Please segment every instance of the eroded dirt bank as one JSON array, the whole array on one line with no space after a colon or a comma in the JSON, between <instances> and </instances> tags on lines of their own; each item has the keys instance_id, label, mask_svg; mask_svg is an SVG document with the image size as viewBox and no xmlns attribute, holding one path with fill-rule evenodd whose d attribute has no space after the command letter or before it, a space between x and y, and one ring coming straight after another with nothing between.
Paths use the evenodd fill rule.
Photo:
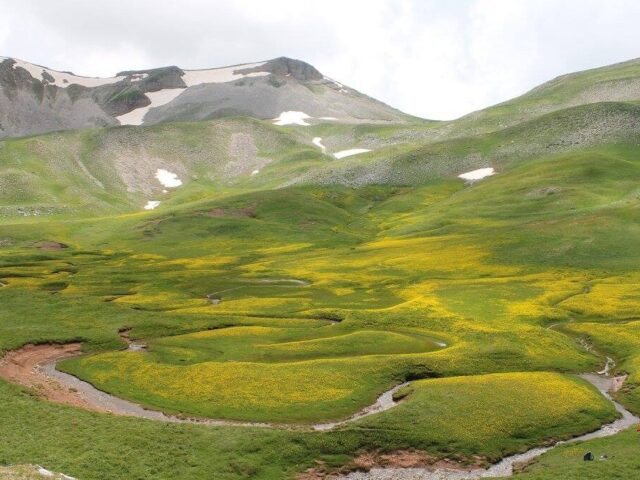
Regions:
<instances>
[{"instance_id":1,"label":"eroded dirt bank","mask_svg":"<svg viewBox=\"0 0 640 480\"><path fill-rule=\"evenodd\" d=\"M42 365L81 354L81 343L71 343L62 345L53 344L35 345L27 345L18 350L8 352L0 361L0 378L33 389L41 397L56 403L65 404L97 411L106 411L91 403L79 391L74 391L67 386L44 374L41 369Z\"/></svg>"}]
</instances>

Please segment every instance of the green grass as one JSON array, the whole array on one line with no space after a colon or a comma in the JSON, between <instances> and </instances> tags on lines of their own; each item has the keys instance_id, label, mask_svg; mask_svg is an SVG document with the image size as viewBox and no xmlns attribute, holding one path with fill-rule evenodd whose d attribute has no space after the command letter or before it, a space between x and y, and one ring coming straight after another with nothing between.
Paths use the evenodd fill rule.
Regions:
<instances>
[{"instance_id":1,"label":"green grass","mask_svg":"<svg viewBox=\"0 0 640 480\"><path fill-rule=\"evenodd\" d=\"M528 383L526 375L514 374L464 379L438 380L418 383L399 411L389 411L335 432L318 433L277 430L170 424L93 413L36 400L33 396L0 382L0 399L4 407L0 412L3 440L0 444L0 462L15 464L31 462L87 480L104 478L123 479L149 478L168 479L211 479L211 471L220 479L250 478L275 480L290 477L319 460L336 467L349 462L350 458L367 448L391 450L420 447L435 455L466 458L469 453L494 459L502 453L511 453L548 438L550 431L557 438L591 428L612 415L611 408L589 387L575 380L551 374L534 374ZM471 428L469 415L460 415L479 403L486 406L480 428ZM441 430L412 427L410 418L402 414L403 409L426 426L435 427L443 423L456 427L449 436L444 436ZM446 382L453 382L459 389L473 388L469 396L453 395L445 388ZM520 435L517 439L505 440L504 425ZM558 398L546 396L546 387L561 387ZM440 409L431 413L424 407L437 401ZM555 412L561 422L560 426L548 417L549 410ZM527 408L527 415L522 418L512 413ZM509 385L518 387L516 397L510 398L513 392ZM494 389L508 395L496 397ZM387 428L390 423L399 428Z\"/></svg>"},{"instance_id":2,"label":"green grass","mask_svg":"<svg viewBox=\"0 0 640 480\"><path fill-rule=\"evenodd\" d=\"M61 365L62 369L87 380L101 389L141 403L183 413L238 420L285 422L308 422L342 418L374 402L376 395L409 375L403 354L433 351L438 348L434 340L418 330L400 332L364 330L348 333L338 326L316 328L297 325L296 328L240 327L218 329L151 341L149 353L120 352L100 354L80 359L69 360Z\"/></svg>"},{"instance_id":3,"label":"green grass","mask_svg":"<svg viewBox=\"0 0 640 480\"><path fill-rule=\"evenodd\" d=\"M421 449L438 458L493 460L535 445L589 431L613 417L612 406L573 374L599 369L603 359L582 349L575 337L588 336L599 352L615 356L632 381L619 398L637 411L637 322L608 324L638 319L640 176L636 106L620 102L578 106L531 117L521 112L538 104L537 94L487 113L471 128L463 121L464 138L456 138L456 128L438 137L447 124L320 126L290 129L242 118L157 126L68 132L0 142L0 283L0 351L35 342L82 340L87 356L63 363L64 368L106 390L157 409L220 418L305 424L350 416L393 385L415 379L402 405L329 433L174 425L94 414L47 403L0 381L0 462L39 465L82 478L222 478L287 479L320 461L339 467L363 451ZM522 478L581 478L587 466L575 459L581 446L570 445L549 453ZM370 155L334 161L309 143L313 136L321 136L338 149L378 142ZM145 183L158 167L147 159L161 159L185 180L185 186L162 195L160 185ZM610 462L595 462L588 467L601 475L608 464L619 478L633 478L634 461L613 455ZM470 187L454 177L462 172L491 164L499 173ZM556 106L567 103L585 88L563 81L549 87ZM148 352L126 352L117 332L125 328L150 347ZM233 153L232 137L239 132L255 154L248 163ZM594 74L605 83L633 73L634 64ZM630 432L593 444L634 453L633 447L620 447ZM527 121L495 132L491 122L523 114ZM64 242L70 248L48 252L37 247L42 240ZM142 204L157 196L163 202L157 211L141 211ZM133 181L121 174L139 167Z\"/></svg>"},{"instance_id":4,"label":"green grass","mask_svg":"<svg viewBox=\"0 0 640 480\"><path fill-rule=\"evenodd\" d=\"M617 415L613 407L592 387L579 379L550 373L509 373L416 381L408 387L410 393L399 406L381 415L368 417L352 428L370 430L391 431L404 438L408 445L428 450L433 449L454 457L469 458L480 453L493 463L510 452L525 451L544 438L558 440L569 438L580 432L597 429L603 420L613 421Z\"/></svg>"},{"instance_id":5,"label":"green grass","mask_svg":"<svg viewBox=\"0 0 640 480\"><path fill-rule=\"evenodd\" d=\"M580 337L588 339L595 347L616 359L618 363L616 368L619 373L625 373L629 375L627 381L623 387L616 395L617 399L635 413L640 413L640 358L638 354L640 326L640 321L623 321L611 324L586 322L566 325L562 327L569 332ZM610 287L621 287L627 299L633 301L638 299L630 294L637 293L637 285L627 285L632 288L624 289L624 284L615 284ZM602 295L598 295L594 300L602 299ZM615 293L606 296L615 298ZM602 308L602 304L598 305Z\"/></svg>"},{"instance_id":6,"label":"green grass","mask_svg":"<svg viewBox=\"0 0 640 480\"><path fill-rule=\"evenodd\" d=\"M541 457L523 473L515 477L524 480L542 480L555 479L578 480L588 479L599 480L604 478L611 479L631 479L640 477L640 444L638 440L639 434L634 427L611 437L592 440L575 444L564 445L552 450ZM596 459L592 462L584 461L583 456L588 452L592 452Z\"/></svg>"}]
</instances>

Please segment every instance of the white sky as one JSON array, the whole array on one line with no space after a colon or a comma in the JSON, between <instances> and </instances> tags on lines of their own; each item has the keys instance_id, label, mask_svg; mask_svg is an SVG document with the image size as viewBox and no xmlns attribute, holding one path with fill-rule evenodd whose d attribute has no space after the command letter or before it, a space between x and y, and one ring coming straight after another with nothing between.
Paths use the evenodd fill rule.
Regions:
<instances>
[{"instance_id":1,"label":"white sky","mask_svg":"<svg viewBox=\"0 0 640 480\"><path fill-rule=\"evenodd\" d=\"M204 68L287 56L304 60L316 66L322 73L407 112L427 118L449 119L510 98L560 74L640 57L640 1L634 0L232 0L0 0L0 55L12 56L60 70L71 70L81 75L112 76L118 71L172 65L188 68Z\"/></svg>"}]
</instances>

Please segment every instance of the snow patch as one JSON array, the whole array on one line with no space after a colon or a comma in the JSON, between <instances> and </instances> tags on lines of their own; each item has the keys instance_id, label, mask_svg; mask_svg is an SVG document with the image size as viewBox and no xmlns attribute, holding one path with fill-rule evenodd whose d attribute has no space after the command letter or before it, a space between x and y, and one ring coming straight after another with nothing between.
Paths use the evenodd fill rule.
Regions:
<instances>
[{"instance_id":1,"label":"snow patch","mask_svg":"<svg viewBox=\"0 0 640 480\"><path fill-rule=\"evenodd\" d=\"M107 78L88 77L78 76L71 73L53 70L37 65L17 59L12 59L15 61L13 68L21 67L28 71L33 78L41 81L45 80L43 73L50 75L54 80L53 82L47 81L50 84L65 88L73 84L89 87L96 87L109 84L116 83L125 79L126 77L122 76Z\"/></svg>"},{"instance_id":2,"label":"snow patch","mask_svg":"<svg viewBox=\"0 0 640 480\"><path fill-rule=\"evenodd\" d=\"M458 175L458 178L471 182L476 181L495 174L494 168L488 167L471 171Z\"/></svg>"},{"instance_id":3,"label":"snow patch","mask_svg":"<svg viewBox=\"0 0 640 480\"><path fill-rule=\"evenodd\" d=\"M76 480L75 478L61 473L56 475L55 473L51 471L40 466L36 466L37 473L41 476L50 478L56 476L64 480Z\"/></svg>"},{"instance_id":4,"label":"snow patch","mask_svg":"<svg viewBox=\"0 0 640 480\"><path fill-rule=\"evenodd\" d=\"M326 153L326 148L322 143L322 138L320 137L314 137L312 141L313 144L320 148L323 153Z\"/></svg>"},{"instance_id":5,"label":"snow patch","mask_svg":"<svg viewBox=\"0 0 640 480\"><path fill-rule=\"evenodd\" d=\"M166 89L155 92L149 92L144 94L152 101L150 105L143 107L137 108L126 114L116 117L120 122L121 125L142 125L145 116L151 108L155 108L167 104L180 95L185 89L179 88L175 89Z\"/></svg>"},{"instance_id":6,"label":"snow patch","mask_svg":"<svg viewBox=\"0 0 640 480\"><path fill-rule=\"evenodd\" d=\"M357 148L355 149L351 149L338 152L337 152L333 154L336 159L339 159L347 157L364 153L372 151L368 149Z\"/></svg>"},{"instance_id":7,"label":"snow patch","mask_svg":"<svg viewBox=\"0 0 640 480\"><path fill-rule=\"evenodd\" d=\"M338 119L339 118L333 117L319 117L320 120L337 121Z\"/></svg>"},{"instance_id":8,"label":"snow patch","mask_svg":"<svg viewBox=\"0 0 640 480\"><path fill-rule=\"evenodd\" d=\"M225 83L247 77L257 77L271 75L267 72L235 73L238 70L260 67L267 62L254 63L214 69L196 70L185 70L182 79L188 87L209 83Z\"/></svg>"},{"instance_id":9,"label":"snow patch","mask_svg":"<svg viewBox=\"0 0 640 480\"><path fill-rule=\"evenodd\" d=\"M159 201L149 200L145 206L144 207L145 210L153 210L159 206L161 202Z\"/></svg>"},{"instance_id":10,"label":"snow patch","mask_svg":"<svg viewBox=\"0 0 640 480\"><path fill-rule=\"evenodd\" d=\"M254 169L251 173L251 176L254 176L260 173L260 172L257 168L255 171Z\"/></svg>"},{"instance_id":11,"label":"snow patch","mask_svg":"<svg viewBox=\"0 0 640 480\"><path fill-rule=\"evenodd\" d=\"M175 188L180 186L184 183L177 177L177 174L168 171L163 169L158 169L155 175L156 179L165 187L170 188Z\"/></svg>"},{"instance_id":12,"label":"snow patch","mask_svg":"<svg viewBox=\"0 0 640 480\"><path fill-rule=\"evenodd\" d=\"M344 85L330 78L325 76L324 79L329 82L333 83L338 89L338 92L341 93L348 93L348 91L344 86Z\"/></svg>"},{"instance_id":13,"label":"snow patch","mask_svg":"<svg viewBox=\"0 0 640 480\"><path fill-rule=\"evenodd\" d=\"M280 114L280 116L273 120L273 124L282 126L285 125L299 125L306 126L311 125L304 120L311 118L313 118L303 112L295 111L285 111Z\"/></svg>"},{"instance_id":14,"label":"snow patch","mask_svg":"<svg viewBox=\"0 0 640 480\"><path fill-rule=\"evenodd\" d=\"M38 474L45 477L53 477L54 475L54 473L42 467L38 466L37 469Z\"/></svg>"},{"instance_id":15,"label":"snow patch","mask_svg":"<svg viewBox=\"0 0 640 480\"><path fill-rule=\"evenodd\" d=\"M133 83L138 82L143 79L147 78L150 75L147 73L143 73L141 74L132 74L130 80Z\"/></svg>"},{"instance_id":16,"label":"snow patch","mask_svg":"<svg viewBox=\"0 0 640 480\"><path fill-rule=\"evenodd\" d=\"M332 83L340 89L344 87L344 85L339 82L336 81L330 78L325 76L324 79L324 80L328 81Z\"/></svg>"}]
</instances>

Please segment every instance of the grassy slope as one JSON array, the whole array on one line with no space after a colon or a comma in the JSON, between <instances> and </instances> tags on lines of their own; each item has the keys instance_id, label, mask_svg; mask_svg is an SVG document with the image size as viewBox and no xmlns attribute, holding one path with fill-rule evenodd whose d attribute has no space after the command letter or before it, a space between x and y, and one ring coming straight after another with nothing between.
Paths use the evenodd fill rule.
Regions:
<instances>
[{"instance_id":1,"label":"grassy slope","mask_svg":"<svg viewBox=\"0 0 640 480\"><path fill-rule=\"evenodd\" d=\"M325 160L317 148L298 141L286 130L250 118L231 118L212 121L139 127L122 127L64 132L2 141L0 147L0 212L3 217L62 214L73 218L141 210L147 200L154 199L174 205L213 195L223 195L234 188L245 190L270 188ZM163 187L154 177L159 167L174 172L186 183L183 188L163 193ZM261 170L259 175L250 175L255 170Z\"/></svg>"},{"instance_id":2,"label":"grassy slope","mask_svg":"<svg viewBox=\"0 0 640 480\"><path fill-rule=\"evenodd\" d=\"M548 480L552 479L575 480L626 479L638 478L640 474L640 448L638 440L639 433L633 428L611 437L593 440L586 442L561 446L544 455L523 473L514 478L525 480ZM592 452L597 460L591 462L583 462L583 456L588 452Z\"/></svg>"},{"instance_id":3,"label":"grassy slope","mask_svg":"<svg viewBox=\"0 0 640 480\"><path fill-rule=\"evenodd\" d=\"M68 363L67 367L113 391L165 409L235 418L310 421L342 417L369 403L384 389L407 378L469 376L420 382L403 406L336 433L322 434L202 428L114 418L48 405L1 383L3 410L1 460L13 463L36 463L85 478L205 478L213 470L222 478L281 478L323 459L339 465L362 449L423 448L437 456L480 455L493 459L554 437L581 433L610 418L612 411L580 383L560 375L517 397L543 371L578 372L596 369L600 360L586 353L570 336L545 328L552 323L635 316L638 309L628 295L638 287L638 213L637 108L626 103L591 105L553 113L495 133L418 147L409 129L390 126L280 128L240 119L157 127L68 133L3 142L1 149L5 217L0 224L1 280L0 349L14 348L30 341L81 339L96 356ZM228 375L237 378L239 363L268 384L241 381L231 397L212 399L208 381L191 402L159 399L146 383L104 377L112 368L134 378L139 364L128 354L108 352L123 347L115 332L125 326L152 344L144 364L148 372L187 396L194 385L179 383L187 368L198 368L203 379ZM104 190L95 183L113 181L114 158L131 156L139 162L159 155L168 166L184 163L192 180L168 195L157 212L139 212L139 205L156 191L129 194L121 181ZM379 150L326 167L327 158L307 144L312 134L335 139L335 148L356 147L371 136L379 138ZM239 129L253 139L258 156L275 160L256 179L247 174L250 163L235 164L229 153L229 135ZM303 177L312 170L347 182L365 172L373 174L367 182L391 184L352 189L335 186L268 189ZM500 174L468 189L451 176L490 162ZM552 110L581 94L574 81L550 87ZM486 411L484 428L469 429L457 423L470 402ZM71 205L58 216L13 218L16 208L43 209ZM68 243L72 248L54 253L33 249L33 242L46 239ZM636 344L607 348L607 335L590 335L597 347L620 356ZM419 138L436 138L447 125L412 126ZM237 334L232 341L207 332L198 343L187 335L222 327ZM318 403L324 388L342 394L337 403ZM444 339L448 348L433 350L416 338ZM548 403L550 388L579 401ZM432 418L421 404L439 405L442 418ZM452 429L430 428L450 414ZM482 375L511 371L508 382ZM450 394L473 385L475 397ZM216 292L223 302L212 306L205 295ZM529 418L519 410L524 401L532 401ZM283 283L282 279L306 280L308 287ZM614 468L632 472L633 462L620 462ZM617 69L604 83L629 75ZM519 99L530 113L535 100ZM559 468L551 452L549 473ZM77 218L88 211L103 218ZM276 366L287 372L264 376ZM90 176L73 162L81 158ZM605 441L614 446L625 434ZM282 409L272 398L290 402ZM327 319L340 320L340 325L327 326ZM140 175L146 180L158 165ZM368 344L381 348L373 356Z\"/></svg>"},{"instance_id":4,"label":"grassy slope","mask_svg":"<svg viewBox=\"0 0 640 480\"><path fill-rule=\"evenodd\" d=\"M211 479L211 471L220 479L254 478L275 480L285 478L318 460L338 466L360 450L375 448L396 449L419 447L438 455L464 458L471 453L495 460L504 452L517 451L546 437L551 427L556 438L571 435L594 427L600 419L611 418L611 408L590 388L575 380L552 374L536 374L528 379L520 374L439 381L436 385L418 383L400 413L418 414L422 425L430 427L446 424L464 433L456 436L443 436L441 431L433 428L418 428L406 423L407 417L392 411L335 432L317 433L235 428L215 428L191 425L176 425L90 413L39 401L15 388L0 383L0 397L5 407L1 412L3 441L0 445L0 459L14 464L32 461L86 480L105 478L122 479L140 478L177 479ZM527 416L500 415L487 411L486 420L477 436L469 426L468 417L459 415L478 403L492 409L502 404L494 394L495 389L510 391L513 384L517 386L517 403L513 407L528 410ZM472 388L468 396L458 395L452 398L442 382L455 382L462 389ZM570 403L563 397L541 396L550 387L572 392ZM436 416L424 410L424 403L438 402L443 407ZM549 422L548 409L557 411L559 424ZM519 438L505 439L504 428L516 434ZM532 422L545 428L531 429ZM591 405L585 409L582 405L585 399ZM388 423L399 427L389 429Z\"/></svg>"},{"instance_id":5,"label":"grassy slope","mask_svg":"<svg viewBox=\"0 0 640 480\"><path fill-rule=\"evenodd\" d=\"M523 95L502 103L468 115L453 124L453 131L478 133L497 130L526 121L546 113L575 106L606 101L635 101L639 100L632 88L637 84L640 73L640 60L637 59L621 63L560 76L533 89Z\"/></svg>"},{"instance_id":6,"label":"grassy slope","mask_svg":"<svg viewBox=\"0 0 640 480\"><path fill-rule=\"evenodd\" d=\"M462 172L491 165L500 172L536 157L573 151L608 143L637 141L640 107L627 103L595 103L553 112L496 132L449 140L428 137L440 127L429 124L376 126L372 125L350 126L324 124L312 127L278 127L251 119L235 118L204 122L159 125L147 128L132 127L66 132L0 142L0 215L7 217L30 215L67 215L72 217L140 211L148 200L160 200L163 208L197 200L252 190L256 191L298 183L342 184L356 186L370 184L419 185L442 178L451 178ZM369 147L373 152L337 160L323 154L310 141L320 135L331 153L346 148ZM172 170L186 183L183 187L165 192L154 176L157 168Z\"/></svg>"},{"instance_id":7,"label":"grassy slope","mask_svg":"<svg viewBox=\"0 0 640 480\"><path fill-rule=\"evenodd\" d=\"M306 187L203 201L167 212L150 213L92 221L24 222L3 227L1 237L11 237L16 245L4 249L3 279L10 285L0 290L6 309L1 313L4 349L32 340L83 338L91 351L117 347L116 329L131 325L135 336L152 337L160 347L154 360L158 366L203 353L196 344L182 342L174 335L205 330L215 326L250 325L282 329L285 338L296 338L304 328L358 332L418 329L451 345L437 352L396 354L408 346L393 339L390 352L378 360L356 351L346 359L344 373L366 358L378 375L388 369L385 379L367 375L368 394L355 393L358 403L366 404L380 391L407 376L477 374L499 371L548 370L585 371L598 365L569 338L542 327L576 315L561 304L595 278L634 274L603 250L611 241L636 235L632 222L619 222L620 232L610 238L605 230L573 228L576 237L589 234L590 242L571 242L572 249L559 249L549 259L546 246L529 239L528 229L535 224L540 235L555 236L557 222L605 218L612 221L634 211L637 200L624 194L633 191L637 171L632 148L615 146L527 163L470 188L444 180L419 188L372 187L364 190ZM316 436L305 437L302 457L274 459L262 442L274 435L296 442L286 433L253 434L232 430L256 455L251 467L268 479L263 461L282 474L282 469L299 467L328 452L352 456L360 447L419 447L448 456L452 450L495 457L496 452L518 451L523 444L497 446L504 435L479 432L470 438L455 433L435 441L415 436L424 426L381 436L380 417L371 429L350 429L348 447L313 446ZM20 247L31 238L45 236L70 243L70 251L42 252ZM63 457L51 465L18 448L8 459L13 462L39 461L66 473L74 465ZM312 282L308 287L254 283L265 278L297 278ZM557 434L547 427L521 434L526 445ZM229 285L237 290L221 294L222 303L213 307L203 297ZM491 407L497 425L519 401ZM87 479L106 467L104 462L80 469ZM343 319L340 325L325 328L326 320L301 320L329 316ZM622 257L635 261L632 246L618 242ZM587 424L608 419L608 410L585 417ZM261 419L278 412L264 402L251 412L265 411ZM204 358L215 359L206 351L220 352L216 344L203 341ZM529 195L551 185L561 187L549 195ZM330 343L327 352L340 358L340 343ZM66 283L66 289L51 294L51 282ZM326 418L326 413L309 411L307 420ZM20 439L19 432L5 428L9 438ZM162 346L181 347L178 353L162 350ZM280 377L283 386L295 383L290 377ZM127 470L145 468L141 459ZM206 453L201 447L195 447L195 459ZM595 173L584 165L602 164ZM478 402L497 401L491 394ZM229 343L233 356L243 354ZM304 350L294 349L295 356L305 355ZM303 367L293 374L308 375ZM210 461L226 462L218 455ZM69 415L86 415L69 409ZM256 341L247 331L246 341ZM348 378L341 387L353 384Z\"/></svg>"},{"instance_id":8,"label":"grassy slope","mask_svg":"<svg viewBox=\"0 0 640 480\"><path fill-rule=\"evenodd\" d=\"M418 143L414 137L410 142L399 132L386 144L382 144L371 152L320 165L305 174L302 180L327 184L346 184L356 186L370 184L420 185L438 178L449 178L474 169L491 166L500 172L535 158L579 150L594 146L618 142L637 143L640 132L637 127L640 116L640 108L635 104L609 102L577 106L538 116L530 120L498 131L472 136L468 133L461 138L447 139L424 139Z\"/></svg>"}]
</instances>

